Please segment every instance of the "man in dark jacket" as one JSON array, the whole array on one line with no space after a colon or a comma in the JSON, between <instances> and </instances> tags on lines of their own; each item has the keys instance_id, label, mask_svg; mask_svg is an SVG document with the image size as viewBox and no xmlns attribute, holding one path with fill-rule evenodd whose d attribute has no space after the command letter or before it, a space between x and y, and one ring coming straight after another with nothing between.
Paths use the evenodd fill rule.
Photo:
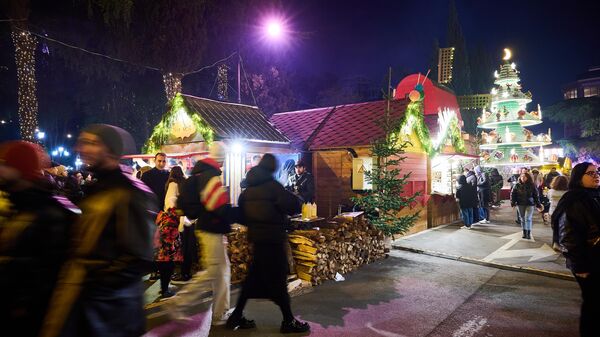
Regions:
<instances>
[{"instance_id":1,"label":"man in dark jacket","mask_svg":"<svg viewBox=\"0 0 600 337\"><path fill-rule=\"evenodd\" d=\"M490 215L489 210L489 206L491 199L491 189L489 177L488 173L484 172L480 166L476 166L474 170L476 174L477 180L477 189L479 200L479 213L480 223L489 223L489 219Z\"/></svg>"},{"instance_id":2,"label":"man in dark jacket","mask_svg":"<svg viewBox=\"0 0 600 337\"><path fill-rule=\"evenodd\" d=\"M166 165L166 158L167 158L165 153L157 153L155 156L155 167L142 174L141 179L152 191L156 195L158 204L157 211L164 209L164 203L166 192L165 186L169 177L169 171L165 169Z\"/></svg>"},{"instance_id":3,"label":"man in dark jacket","mask_svg":"<svg viewBox=\"0 0 600 337\"><path fill-rule=\"evenodd\" d=\"M94 174L97 180L89 189L87 194L80 204L82 216L75 225L74 236L76 244L71 257L61 271L61 277L54 292L51 306L53 310L47 315L43 329L43 337L55 336L63 329L63 336L141 336L145 330L145 321L142 276L149 271L153 260L153 247L152 242L155 226L150 210L156 207L154 196L147 187L124 172L119 164L120 157L124 154L133 152L135 148L132 136L121 128L104 124L94 124L84 129L78 138L77 148L82 160ZM70 310L70 318L65 321Z\"/></svg>"},{"instance_id":4,"label":"man in dark jacket","mask_svg":"<svg viewBox=\"0 0 600 337\"><path fill-rule=\"evenodd\" d=\"M283 316L280 332L284 333L295 332L305 332L311 329L307 323L296 320L292 314L290 298L287 291L288 264L286 251L287 235L285 229L285 225L288 215L296 214L300 210L300 206L296 198L274 179L273 174L277 166L275 158L272 154L265 154L258 165L252 169L247 176L248 187L242 193L239 198L239 204L242 221L248 228L248 240L253 246L253 260L235 308L227 322L227 328L231 329L244 328L251 328L255 326L254 322L243 317L243 311L248 299L253 298L266 298L271 300L279 306Z\"/></svg>"},{"instance_id":5,"label":"man in dark jacket","mask_svg":"<svg viewBox=\"0 0 600 337\"><path fill-rule=\"evenodd\" d=\"M286 184L286 189L292 192L304 203L312 203L314 200L315 188L314 183L314 179L311 173L306 170L306 166L303 161L299 161L295 166L295 174L290 177L287 186Z\"/></svg>"},{"instance_id":6,"label":"man in dark jacket","mask_svg":"<svg viewBox=\"0 0 600 337\"><path fill-rule=\"evenodd\" d=\"M63 197L53 196L49 186L45 188L45 182L41 170L49 163L49 159L40 146L21 141L15 141L3 145L0 151L0 188L8 199L0 204L9 207L0 209L0 289L2 289L2 301L0 301L0 327L2 327L2 336L8 337L17 336L21 337L38 336L59 271L66 257L69 246L69 233L78 209Z\"/></svg>"},{"instance_id":7,"label":"man in dark jacket","mask_svg":"<svg viewBox=\"0 0 600 337\"><path fill-rule=\"evenodd\" d=\"M552 167L550 170L550 172L545 176L544 183L545 187L550 188L551 183L554 178L560 176L560 175L559 171L558 173L556 167Z\"/></svg>"},{"instance_id":8,"label":"man in dark jacket","mask_svg":"<svg viewBox=\"0 0 600 337\"><path fill-rule=\"evenodd\" d=\"M212 325L221 325L225 324L230 306L230 263L227 253L227 239L225 235L231 231L231 224L233 220L232 211L228 194L222 184L221 177L220 162L222 158L214 156L216 158L208 158L198 161L193 168L191 179L187 184L191 182L195 184L195 189L198 193L196 202L200 208L196 223L202 251L201 255L204 271L194 275L192 282L184 287L180 292L189 295L179 296L175 299L172 315L176 318L181 318L184 307L195 303L202 290L208 282L213 290ZM180 204L183 198L179 197L178 202L178 207L184 209L188 208Z\"/></svg>"}]
</instances>

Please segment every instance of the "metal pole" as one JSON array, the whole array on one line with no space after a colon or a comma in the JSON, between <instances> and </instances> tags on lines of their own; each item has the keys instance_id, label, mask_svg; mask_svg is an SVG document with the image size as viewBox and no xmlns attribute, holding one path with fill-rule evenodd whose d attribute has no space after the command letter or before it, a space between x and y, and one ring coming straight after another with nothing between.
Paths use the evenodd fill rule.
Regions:
<instances>
[{"instance_id":1,"label":"metal pole","mask_svg":"<svg viewBox=\"0 0 600 337\"><path fill-rule=\"evenodd\" d=\"M241 57L238 50L238 54L237 73L237 83L238 99L238 103L241 103L241 73L240 69L241 61Z\"/></svg>"}]
</instances>

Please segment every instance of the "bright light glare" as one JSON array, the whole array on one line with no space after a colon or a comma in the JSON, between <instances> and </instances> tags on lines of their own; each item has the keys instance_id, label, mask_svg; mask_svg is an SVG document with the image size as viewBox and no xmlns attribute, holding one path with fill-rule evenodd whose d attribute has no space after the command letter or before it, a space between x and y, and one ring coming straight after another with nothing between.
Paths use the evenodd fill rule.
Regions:
<instances>
[{"instance_id":1,"label":"bright light glare","mask_svg":"<svg viewBox=\"0 0 600 337\"><path fill-rule=\"evenodd\" d=\"M67 157L70 156L70 152L66 151L64 151L63 155Z\"/></svg>"},{"instance_id":2,"label":"bright light glare","mask_svg":"<svg viewBox=\"0 0 600 337\"><path fill-rule=\"evenodd\" d=\"M37 138L40 139L40 140L45 138L45 132L41 132L41 131L37 133Z\"/></svg>"},{"instance_id":3,"label":"bright light glare","mask_svg":"<svg viewBox=\"0 0 600 337\"><path fill-rule=\"evenodd\" d=\"M232 153L238 154L242 153L244 148L243 145L243 144L237 142L232 144L231 149Z\"/></svg>"},{"instance_id":4,"label":"bright light glare","mask_svg":"<svg viewBox=\"0 0 600 337\"><path fill-rule=\"evenodd\" d=\"M283 33L283 25L281 21L274 19L272 19L267 22L266 28L266 32L269 38L276 39L278 39L282 37Z\"/></svg>"},{"instance_id":5,"label":"bright light glare","mask_svg":"<svg viewBox=\"0 0 600 337\"><path fill-rule=\"evenodd\" d=\"M52 151L52 156L57 156L58 155L58 151L57 150L53 150L55 151Z\"/></svg>"},{"instance_id":6,"label":"bright light glare","mask_svg":"<svg viewBox=\"0 0 600 337\"><path fill-rule=\"evenodd\" d=\"M61 152L65 151L64 150L64 147L60 146L59 148L58 146L58 151Z\"/></svg>"}]
</instances>

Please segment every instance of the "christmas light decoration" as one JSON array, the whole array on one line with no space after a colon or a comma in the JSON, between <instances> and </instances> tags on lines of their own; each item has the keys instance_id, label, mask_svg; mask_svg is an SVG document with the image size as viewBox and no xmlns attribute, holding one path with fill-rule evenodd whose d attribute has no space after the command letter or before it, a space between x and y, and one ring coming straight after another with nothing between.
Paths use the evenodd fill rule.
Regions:
<instances>
[{"instance_id":1,"label":"christmas light decoration","mask_svg":"<svg viewBox=\"0 0 600 337\"><path fill-rule=\"evenodd\" d=\"M163 74L163 80L165 88L166 96L167 100L170 101L174 99L177 93L181 93L182 89L182 74L174 73L168 72L170 73Z\"/></svg>"},{"instance_id":2,"label":"christmas light decoration","mask_svg":"<svg viewBox=\"0 0 600 337\"><path fill-rule=\"evenodd\" d=\"M159 151L161 146L168 143L170 139L177 137L173 132L175 124L186 124L191 123L194 131L189 137L199 134L209 146L214 140L214 131L210 128L206 122L201 119L199 115L189 110L185 103L184 98L178 92L171 102L171 107L159 123L154 129L150 137L146 142L142 150L142 153L153 154Z\"/></svg>"},{"instance_id":3,"label":"christmas light decoration","mask_svg":"<svg viewBox=\"0 0 600 337\"><path fill-rule=\"evenodd\" d=\"M38 125L38 120L37 116L38 108L38 103L36 93L35 58L35 52L37 41L33 35L26 31L19 29L13 29L12 34L12 38L15 48L15 59L17 72L18 86L18 113L21 139L35 143L36 139L35 131Z\"/></svg>"},{"instance_id":4,"label":"christmas light decoration","mask_svg":"<svg viewBox=\"0 0 600 337\"><path fill-rule=\"evenodd\" d=\"M218 66L217 75L217 80L218 86L217 90L218 94L218 99L223 101L227 101L228 99L228 67L226 64L222 64Z\"/></svg>"},{"instance_id":5,"label":"christmas light decoration","mask_svg":"<svg viewBox=\"0 0 600 337\"><path fill-rule=\"evenodd\" d=\"M491 90L492 96L491 110L496 114L490 113L484 109L481 117L478 118L478 127L484 129L494 129L488 133L482 132L484 143L480 145L482 162L487 166L516 165L546 164L551 162L544 160L543 146L551 144L551 130L546 134L540 134L534 137L532 132L523 127L542 123L539 105L537 111L526 112L526 105L531 102L531 94L521 92L519 73L515 63L509 63L513 53L508 49L504 49L504 63L494 73L496 86ZM539 154L535 154L532 149L539 146Z\"/></svg>"}]
</instances>

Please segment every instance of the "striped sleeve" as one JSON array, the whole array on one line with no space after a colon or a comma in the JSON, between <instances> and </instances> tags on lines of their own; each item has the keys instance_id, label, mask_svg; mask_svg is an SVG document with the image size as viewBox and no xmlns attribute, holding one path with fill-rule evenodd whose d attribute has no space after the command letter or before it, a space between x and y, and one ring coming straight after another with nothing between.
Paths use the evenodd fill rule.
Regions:
<instances>
[{"instance_id":1,"label":"striped sleeve","mask_svg":"<svg viewBox=\"0 0 600 337\"><path fill-rule=\"evenodd\" d=\"M229 197L227 193L222 184L220 177L216 176L209 180L205 187L200 194L201 202L207 211L213 211L229 203Z\"/></svg>"}]
</instances>

